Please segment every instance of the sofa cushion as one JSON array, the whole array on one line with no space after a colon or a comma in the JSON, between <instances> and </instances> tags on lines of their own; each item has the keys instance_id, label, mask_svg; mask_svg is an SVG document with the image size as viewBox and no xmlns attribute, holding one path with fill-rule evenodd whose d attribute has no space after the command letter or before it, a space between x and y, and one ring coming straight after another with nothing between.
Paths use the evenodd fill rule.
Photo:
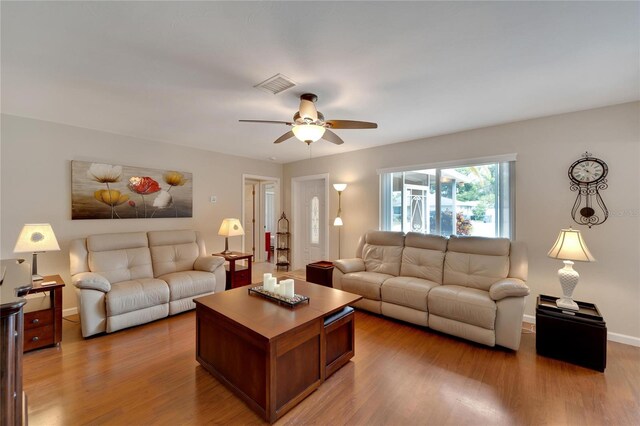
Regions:
<instances>
[{"instance_id":1,"label":"sofa cushion","mask_svg":"<svg viewBox=\"0 0 640 426\"><path fill-rule=\"evenodd\" d=\"M428 299L428 305L429 313L438 316L491 330L495 327L496 312L497 308L495 303L490 297L487 291L455 285L444 285L435 287L429 292Z\"/></svg>"},{"instance_id":2,"label":"sofa cushion","mask_svg":"<svg viewBox=\"0 0 640 426\"><path fill-rule=\"evenodd\" d=\"M426 249L424 248L406 247L403 251L400 275L421 278L441 284L443 279L443 264L445 255L444 251Z\"/></svg>"},{"instance_id":3,"label":"sofa cushion","mask_svg":"<svg viewBox=\"0 0 640 426\"><path fill-rule=\"evenodd\" d=\"M196 241L196 232L189 230L182 230L178 231L153 231L148 233L149 243L153 265L154 276L159 277L170 273L184 271L193 270L195 261L200 255L200 249Z\"/></svg>"},{"instance_id":4,"label":"sofa cushion","mask_svg":"<svg viewBox=\"0 0 640 426\"><path fill-rule=\"evenodd\" d=\"M379 301L381 297L380 287L384 281L393 277L391 275L373 272L364 271L345 274L342 278L342 290L361 295L366 298Z\"/></svg>"},{"instance_id":5,"label":"sofa cushion","mask_svg":"<svg viewBox=\"0 0 640 426\"><path fill-rule=\"evenodd\" d=\"M432 281L414 277L399 276L387 279L382 285L381 290L381 301L408 307L426 312L428 307L427 302L427 296L430 290L439 284Z\"/></svg>"},{"instance_id":6,"label":"sofa cushion","mask_svg":"<svg viewBox=\"0 0 640 426\"><path fill-rule=\"evenodd\" d=\"M111 290L106 295L106 300L107 316L114 316L162 304L169 303L169 288L166 282L158 279L150 278L143 278L120 282L112 285Z\"/></svg>"},{"instance_id":7,"label":"sofa cushion","mask_svg":"<svg viewBox=\"0 0 640 426\"><path fill-rule=\"evenodd\" d=\"M90 251L88 255L88 263L90 271L98 273L103 276L112 284L124 281L146 278L153 278L153 273L150 252L148 247L141 247L102 251Z\"/></svg>"},{"instance_id":8,"label":"sofa cushion","mask_svg":"<svg viewBox=\"0 0 640 426\"><path fill-rule=\"evenodd\" d=\"M159 279L163 280L168 284L170 293L170 301L179 300L185 298L213 292L215 287L216 280L214 273L199 271L181 271L160 276Z\"/></svg>"},{"instance_id":9,"label":"sofa cushion","mask_svg":"<svg viewBox=\"0 0 640 426\"><path fill-rule=\"evenodd\" d=\"M506 238L475 237L471 236L460 236L452 235L449 239L447 250L462 253L496 256L508 256L510 249L510 240Z\"/></svg>"},{"instance_id":10,"label":"sofa cushion","mask_svg":"<svg viewBox=\"0 0 640 426\"><path fill-rule=\"evenodd\" d=\"M488 291L495 282L507 277L509 270L509 260L508 256L503 256L483 255L463 253L448 251L445 256L443 285L459 285Z\"/></svg>"},{"instance_id":11,"label":"sofa cushion","mask_svg":"<svg viewBox=\"0 0 640 426\"><path fill-rule=\"evenodd\" d=\"M391 246L375 245L366 243L363 248L363 258L365 265L366 272L373 272L395 276L399 275L403 248L402 246Z\"/></svg>"}]
</instances>

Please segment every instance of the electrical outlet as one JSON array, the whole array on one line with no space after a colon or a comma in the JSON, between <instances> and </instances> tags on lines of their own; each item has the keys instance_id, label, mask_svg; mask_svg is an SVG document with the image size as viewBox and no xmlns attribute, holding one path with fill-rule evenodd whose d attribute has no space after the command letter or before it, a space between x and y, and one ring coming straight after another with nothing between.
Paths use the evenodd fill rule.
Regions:
<instances>
[{"instance_id":1,"label":"electrical outlet","mask_svg":"<svg viewBox=\"0 0 640 426\"><path fill-rule=\"evenodd\" d=\"M210 202L212 203L216 203L217 201L217 196L213 195L210 198Z\"/></svg>"}]
</instances>

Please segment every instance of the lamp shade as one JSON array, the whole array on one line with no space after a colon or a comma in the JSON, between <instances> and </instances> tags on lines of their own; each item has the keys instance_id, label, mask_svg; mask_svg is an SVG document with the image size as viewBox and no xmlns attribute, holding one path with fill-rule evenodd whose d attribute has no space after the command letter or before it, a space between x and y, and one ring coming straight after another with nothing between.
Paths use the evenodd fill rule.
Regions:
<instances>
[{"instance_id":1,"label":"lamp shade","mask_svg":"<svg viewBox=\"0 0 640 426\"><path fill-rule=\"evenodd\" d=\"M595 260L586 245L579 230L574 230L570 228L561 230L555 243L548 253L549 257L558 259L575 261L590 262L594 262Z\"/></svg>"},{"instance_id":2,"label":"lamp shade","mask_svg":"<svg viewBox=\"0 0 640 426\"><path fill-rule=\"evenodd\" d=\"M227 237L244 235L244 231L239 219L233 218L225 218L222 223L218 231L218 235Z\"/></svg>"},{"instance_id":3,"label":"lamp shade","mask_svg":"<svg viewBox=\"0 0 640 426\"><path fill-rule=\"evenodd\" d=\"M320 139L324 135L325 131L325 127L317 125L311 124L301 124L293 127L292 131L296 137L301 141L306 142L308 141L315 142Z\"/></svg>"},{"instance_id":4,"label":"lamp shade","mask_svg":"<svg viewBox=\"0 0 640 426\"><path fill-rule=\"evenodd\" d=\"M58 251L60 248L52 228L50 224L25 224L17 240L14 250L15 253L41 252L52 251Z\"/></svg>"},{"instance_id":5,"label":"lamp shade","mask_svg":"<svg viewBox=\"0 0 640 426\"><path fill-rule=\"evenodd\" d=\"M336 183L334 184L333 185L335 190L339 192L341 192L345 190L347 186L347 184L343 183Z\"/></svg>"}]
</instances>

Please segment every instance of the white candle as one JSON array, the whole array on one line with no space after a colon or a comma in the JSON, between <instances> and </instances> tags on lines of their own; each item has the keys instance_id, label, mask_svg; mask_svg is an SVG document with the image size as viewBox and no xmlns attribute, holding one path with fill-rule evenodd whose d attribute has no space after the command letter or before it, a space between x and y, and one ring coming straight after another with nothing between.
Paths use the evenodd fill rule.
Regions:
<instances>
[{"instance_id":1,"label":"white candle","mask_svg":"<svg viewBox=\"0 0 640 426\"><path fill-rule=\"evenodd\" d=\"M289 298L293 298L294 296L294 284L293 280L289 279L290 280L286 280L285 287L285 297Z\"/></svg>"},{"instance_id":2,"label":"white candle","mask_svg":"<svg viewBox=\"0 0 640 426\"><path fill-rule=\"evenodd\" d=\"M281 293L281 285L279 284L275 284L274 287L273 293L280 295Z\"/></svg>"},{"instance_id":3,"label":"white candle","mask_svg":"<svg viewBox=\"0 0 640 426\"><path fill-rule=\"evenodd\" d=\"M277 282L277 280L275 277L271 277L269 281L269 287L268 291L273 292L275 292L275 286Z\"/></svg>"},{"instance_id":4,"label":"white candle","mask_svg":"<svg viewBox=\"0 0 640 426\"><path fill-rule=\"evenodd\" d=\"M270 273L264 273L263 276L263 286L266 286L268 281L272 276L272 274Z\"/></svg>"}]
</instances>

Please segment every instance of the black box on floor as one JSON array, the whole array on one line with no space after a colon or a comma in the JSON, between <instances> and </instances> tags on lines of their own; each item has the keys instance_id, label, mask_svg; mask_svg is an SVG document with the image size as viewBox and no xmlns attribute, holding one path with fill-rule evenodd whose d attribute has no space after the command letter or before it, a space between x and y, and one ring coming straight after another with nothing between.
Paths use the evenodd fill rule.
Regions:
<instances>
[{"instance_id":1,"label":"black box on floor","mask_svg":"<svg viewBox=\"0 0 640 426\"><path fill-rule=\"evenodd\" d=\"M332 275L334 267L333 263L328 261L320 261L306 265L306 281L309 282L318 284L329 287L332 287Z\"/></svg>"},{"instance_id":2,"label":"black box on floor","mask_svg":"<svg viewBox=\"0 0 640 426\"><path fill-rule=\"evenodd\" d=\"M579 307L579 311L570 311L556 307L556 297L541 295L537 298L536 315L536 350L538 354L562 360L603 372L606 368L607 334L606 324L596 305L589 303L576 301Z\"/></svg>"}]
</instances>

